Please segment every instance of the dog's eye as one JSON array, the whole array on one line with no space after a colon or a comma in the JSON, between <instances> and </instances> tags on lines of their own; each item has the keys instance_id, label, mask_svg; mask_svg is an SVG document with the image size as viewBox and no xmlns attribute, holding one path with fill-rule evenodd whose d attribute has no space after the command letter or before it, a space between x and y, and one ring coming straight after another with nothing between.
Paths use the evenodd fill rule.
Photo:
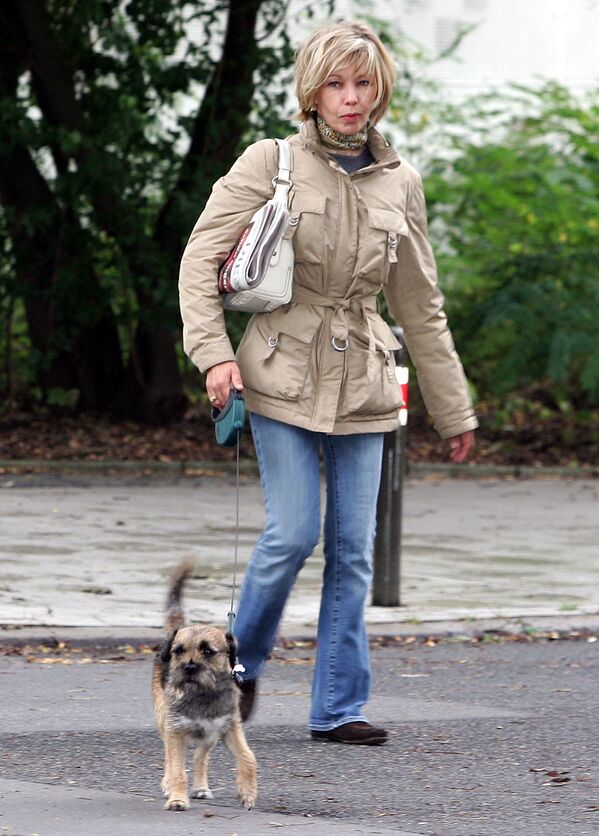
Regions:
<instances>
[{"instance_id":1,"label":"dog's eye","mask_svg":"<svg viewBox=\"0 0 599 836\"><path fill-rule=\"evenodd\" d=\"M200 648L201 651L205 657L209 658L215 655L216 651L211 648L210 646L206 645L201 645Z\"/></svg>"},{"instance_id":2,"label":"dog's eye","mask_svg":"<svg viewBox=\"0 0 599 836\"><path fill-rule=\"evenodd\" d=\"M172 652L176 655L181 655L184 651L184 646L180 644L179 644L174 647Z\"/></svg>"}]
</instances>

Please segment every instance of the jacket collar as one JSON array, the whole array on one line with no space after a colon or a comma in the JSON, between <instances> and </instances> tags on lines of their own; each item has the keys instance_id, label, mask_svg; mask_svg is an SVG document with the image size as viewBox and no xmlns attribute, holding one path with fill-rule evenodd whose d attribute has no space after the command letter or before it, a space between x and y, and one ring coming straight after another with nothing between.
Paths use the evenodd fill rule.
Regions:
<instances>
[{"instance_id":1,"label":"jacket collar","mask_svg":"<svg viewBox=\"0 0 599 836\"><path fill-rule=\"evenodd\" d=\"M375 161L372 165L377 167L381 165L389 167L395 167L401 164L401 159L397 153L374 127L368 129L368 138L367 143L370 151ZM300 139L303 147L322 156L328 157L327 151L321 142L316 125L313 119L309 119L301 124L299 132Z\"/></svg>"}]
</instances>

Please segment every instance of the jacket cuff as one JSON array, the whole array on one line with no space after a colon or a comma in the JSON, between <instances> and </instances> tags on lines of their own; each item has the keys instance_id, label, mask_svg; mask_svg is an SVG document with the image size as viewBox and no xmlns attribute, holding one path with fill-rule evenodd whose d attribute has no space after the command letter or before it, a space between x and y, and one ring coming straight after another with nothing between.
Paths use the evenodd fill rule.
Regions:
<instances>
[{"instance_id":1,"label":"jacket cuff","mask_svg":"<svg viewBox=\"0 0 599 836\"><path fill-rule=\"evenodd\" d=\"M441 438L446 439L456 436L468 431L474 430L480 425L475 415L472 415L458 422L448 425L445 424L441 426L435 423L435 428L441 437Z\"/></svg>"},{"instance_id":2,"label":"jacket cuff","mask_svg":"<svg viewBox=\"0 0 599 836\"><path fill-rule=\"evenodd\" d=\"M201 346L190 352L189 357L202 373L204 373L214 366L221 363L235 361L236 358L229 341L227 340L209 347Z\"/></svg>"}]
</instances>

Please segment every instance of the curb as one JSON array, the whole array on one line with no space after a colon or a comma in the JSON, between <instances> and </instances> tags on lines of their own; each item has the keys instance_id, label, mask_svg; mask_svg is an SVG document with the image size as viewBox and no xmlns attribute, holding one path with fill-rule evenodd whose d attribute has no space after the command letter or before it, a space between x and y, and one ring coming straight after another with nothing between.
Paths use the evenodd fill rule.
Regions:
<instances>
[{"instance_id":1,"label":"curb","mask_svg":"<svg viewBox=\"0 0 599 836\"><path fill-rule=\"evenodd\" d=\"M386 624L366 624L370 641L414 638L415 640L468 639L498 638L516 635L532 639L537 635L545 639L550 632L552 638L573 637L580 632L580 637L599 636L599 614L586 615L572 614L570 615L472 619L460 621L410 622L398 622ZM109 649L125 645L157 645L165 636L162 628L134 628L14 626L0 625L0 652L5 648L16 648L33 643L53 646L63 642L70 646ZM315 630L281 635L278 640L284 647L286 642L315 640Z\"/></svg>"},{"instance_id":2,"label":"curb","mask_svg":"<svg viewBox=\"0 0 599 836\"><path fill-rule=\"evenodd\" d=\"M122 473L146 476L180 478L211 476L222 476L234 474L236 466L234 461L184 461L174 462L122 460L91 461L87 460L24 460L0 460L0 474L15 475L46 473L72 474L117 475ZM467 464L408 462L406 475L418 478L436 477L441 478L460 478L481 479L490 478L513 479L599 479L599 466L546 466ZM240 462L240 472L245 475L258 475L258 466L256 460L244 458Z\"/></svg>"},{"instance_id":3,"label":"curb","mask_svg":"<svg viewBox=\"0 0 599 836\"><path fill-rule=\"evenodd\" d=\"M235 461L194 461L164 462L153 460L103 460L99 461L79 460L63 460L25 459L23 460L0 460L0 473L9 474L51 473L74 474L102 474L115 475L119 473L178 477L227 475L236 471ZM240 472L246 474L258 474L257 462L250 459L240 459Z\"/></svg>"}]
</instances>

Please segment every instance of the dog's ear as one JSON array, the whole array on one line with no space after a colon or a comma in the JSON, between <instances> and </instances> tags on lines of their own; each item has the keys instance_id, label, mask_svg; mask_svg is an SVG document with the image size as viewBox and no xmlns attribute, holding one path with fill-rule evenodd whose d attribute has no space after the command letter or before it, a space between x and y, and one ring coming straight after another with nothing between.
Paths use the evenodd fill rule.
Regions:
<instances>
[{"instance_id":1,"label":"dog's ear","mask_svg":"<svg viewBox=\"0 0 599 836\"><path fill-rule=\"evenodd\" d=\"M230 632L226 633L226 638L228 647L229 661L232 670L235 666L237 661L237 644L235 638Z\"/></svg>"},{"instance_id":2,"label":"dog's ear","mask_svg":"<svg viewBox=\"0 0 599 836\"><path fill-rule=\"evenodd\" d=\"M160 677L162 686L165 686L168 676L168 671L170 664L172 653L172 647L177 632L175 629L171 634L161 645L156 656L160 666Z\"/></svg>"},{"instance_id":3,"label":"dog's ear","mask_svg":"<svg viewBox=\"0 0 599 836\"><path fill-rule=\"evenodd\" d=\"M162 644L159 650L159 655L162 662L166 664L170 663L171 657L172 648L173 644L177 632L175 629L171 634Z\"/></svg>"}]
</instances>

